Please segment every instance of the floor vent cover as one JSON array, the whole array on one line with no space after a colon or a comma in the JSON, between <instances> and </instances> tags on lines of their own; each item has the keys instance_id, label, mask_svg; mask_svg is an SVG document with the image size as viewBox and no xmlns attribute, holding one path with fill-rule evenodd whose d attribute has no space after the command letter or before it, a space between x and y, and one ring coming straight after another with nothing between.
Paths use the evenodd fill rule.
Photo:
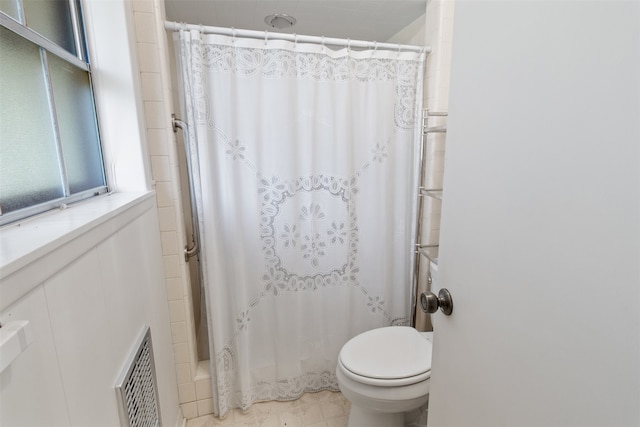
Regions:
<instances>
[{"instance_id":1,"label":"floor vent cover","mask_svg":"<svg viewBox=\"0 0 640 427\"><path fill-rule=\"evenodd\" d=\"M116 387L119 399L121 413L122 425L132 427L157 427L161 426L155 370L151 338L150 328L146 327L128 361Z\"/></svg>"}]
</instances>

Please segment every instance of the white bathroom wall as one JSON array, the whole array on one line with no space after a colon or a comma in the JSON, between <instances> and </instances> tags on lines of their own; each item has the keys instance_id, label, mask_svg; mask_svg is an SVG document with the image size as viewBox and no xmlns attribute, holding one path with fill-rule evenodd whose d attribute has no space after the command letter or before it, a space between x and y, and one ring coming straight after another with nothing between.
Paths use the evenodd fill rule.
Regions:
<instances>
[{"instance_id":1,"label":"white bathroom wall","mask_svg":"<svg viewBox=\"0 0 640 427\"><path fill-rule=\"evenodd\" d=\"M16 426L38 426L42 425L59 426L70 426L70 417L65 398L63 385L59 370L54 341L43 287L39 286L25 297L0 314L0 320L5 326L12 320L29 320L33 342L13 363L0 374L1 397L0 402L0 424Z\"/></svg>"},{"instance_id":2,"label":"white bathroom wall","mask_svg":"<svg viewBox=\"0 0 640 427\"><path fill-rule=\"evenodd\" d=\"M0 426L117 426L120 420L114 385L146 324L151 328L162 423L166 426L182 426L183 420L178 403L178 392L165 276L172 271L163 264L164 237L159 227L167 221L150 191L151 162L147 153L156 148L147 144L146 126L154 123L155 117L143 108L141 84L132 3L126 0L86 0L83 4L92 61L92 70L107 171L113 193L38 216L0 229L0 323L5 325L15 320L28 320L34 340L0 375Z\"/></svg>"},{"instance_id":3,"label":"white bathroom wall","mask_svg":"<svg viewBox=\"0 0 640 427\"><path fill-rule=\"evenodd\" d=\"M425 41L425 14L415 18L415 20L392 36L385 42L392 43L418 45L424 45Z\"/></svg>"},{"instance_id":4,"label":"white bathroom wall","mask_svg":"<svg viewBox=\"0 0 640 427\"><path fill-rule=\"evenodd\" d=\"M185 418L189 419L212 413L211 384L205 363L198 363L189 265L185 262L183 251L187 240L185 229L185 213L180 184L179 160L176 137L171 128L171 114L175 113L179 117L179 108L174 105L172 95L174 91L169 67L173 57L164 26L165 16L163 0L137 0L132 3L135 26L135 35L140 65L140 79L142 86L142 98L146 120L146 127L153 184L155 188L160 225L165 282L170 313L170 324L180 407Z\"/></svg>"},{"instance_id":5,"label":"white bathroom wall","mask_svg":"<svg viewBox=\"0 0 640 427\"><path fill-rule=\"evenodd\" d=\"M0 426L110 426L121 425L114 386L145 324L151 327L162 419L165 425L176 425L179 419L174 368L168 325L168 312L163 284L157 214L151 193L131 203L119 213L45 255L29 263L27 270L57 270L54 274L34 286L28 294L11 303L3 299L4 308L0 313L0 322L4 325L16 320L29 320L33 333L33 343L0 374ZM21 274L22 268L3 278L10 287L18 276L21 281L36 279L34 274Z\"/></svg>"}]
</instances>

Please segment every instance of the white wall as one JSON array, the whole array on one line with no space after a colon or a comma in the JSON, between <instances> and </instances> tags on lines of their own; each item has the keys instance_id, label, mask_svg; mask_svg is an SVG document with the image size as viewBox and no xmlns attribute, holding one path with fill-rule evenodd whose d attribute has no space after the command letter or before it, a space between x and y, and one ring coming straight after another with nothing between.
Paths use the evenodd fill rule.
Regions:
<instances>
[{"instance_id":1,"label":"white wall","mask_svg":"<svg viewBox=\"0 0 640 427\"><path fill-rule=\"evenodd\" d=\"M385 41L391 43L416 45L420 46L425 44L425 15L423 14L417 18L412 22Z\"/></svg>"},{"instance_id":2,"label":"white wall","mask_svg":"<svg viewBox=\"0 0 640 427\"><path fill-rule=\"evenodd\" d=\"M105 222L32 262L26 268L56 270L50 277L32 287L29 293L2 310L0 320L4 325L16 320L29 320L35 340L11 365L0 374L1 396L0 424L8 426L62 426L71 425L112 426L119 425L119 415L114 386L144 326L151 327L163 422L174 426L178 418L177 397L168 323L168 313L163 283L157 216L153 199L151 194L139 199ZM21 269L2 279L10 286L18 274L23 282L36 274L21 275Z\"/></svg>"},{"instance_id":3,"label":"white wall","mask_svg":"<svg viewBox=\"0 0 640 427\"><path fill-rule=\"evenodd\" d=\"M170 316L170 323L178 387L178 398L183 415L188 419L212 413L212 390L209 375L203 372L198 362L189 267L183 256L184 245L191 239L186 237L183 203L179 178L180 174L176 136L171 128L171 112L179 116L179 109L173 105L172 94L174 90L170 73L170 63L173 59L164 27L165 16L163 0L138 0L132 3L135 26L134 36L140 65L139 76L141 82L143 110L146 120L146 131L149 149L148 153L152 179L156 192L162 244L162 254Z\"/></svg>"},{"instance_id":4,"label":"white wall","mask_svg":"<svg viewBox=\"0 0 640 427\"><path fill-rule=\"evenodd\" d=\"M0 229L0 323L6 324L16 320L29 320L35 340L0 375L0 426L118 426L120 421L114 386L144 326L151 326L162 421L165 426L182 425L183 419L179 406L166 279L171 272L162 261L166 238L160 229L167 220L152 191L150 149L147 143L147 127L156 123L143 104L132 2L124 0L87 0L83 3L91 51L93 79L110 186L114 193L70 206L65 210L51 212Z\"/></svg>"},{"instance_id":5,"label":"white wall","mask_svg":"<svg viewBox=\"0 0 640 427\"><path fill-rule=\"evenodd\" d=\"M87 40L92 70L92 82L96 95L96 103L106 170L110 191L143 191L149 189L150 177L146 141L144 133L144 118L140 93L140 83L137 78L138 62L133 37L132 16L129 3L125 0L102 1L98 0L84 0L83 5ZM122 30L112 31L116 27Z\"/></svg>"}]
</instances>

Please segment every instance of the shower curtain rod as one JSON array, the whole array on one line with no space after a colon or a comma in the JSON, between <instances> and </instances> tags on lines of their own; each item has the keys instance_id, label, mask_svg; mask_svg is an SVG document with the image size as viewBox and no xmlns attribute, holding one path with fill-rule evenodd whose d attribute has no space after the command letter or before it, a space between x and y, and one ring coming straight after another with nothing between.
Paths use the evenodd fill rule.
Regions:
<instances>
[{"instance_id":1,"label":"shower curtain rod","mask_svg":"<svg viewBox=\"0 0 640 427\"><path fill-rule=\"evenodd\" d=\"M198 30L207 34L217 34L262 39L260 38L275 39L336 46L361 48L395 50L430 53L432 49L428 46L422 46L397 44L335 38L269 32L267 31L246 30L222 27L205 26L167 21L165 23L165 30L178 31L182 29L193 30Z\"/></svg>"}]
</instances>

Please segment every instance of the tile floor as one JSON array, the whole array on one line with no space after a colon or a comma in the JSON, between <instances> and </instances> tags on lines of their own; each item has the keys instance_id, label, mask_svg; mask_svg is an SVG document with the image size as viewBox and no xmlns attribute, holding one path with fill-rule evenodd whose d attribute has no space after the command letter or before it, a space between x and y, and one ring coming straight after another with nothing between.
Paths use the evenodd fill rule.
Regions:
<instances>
[{"instance_id":1,"label":"tile floor","mask_svg":"<svg viewBox=\"0 0 640 427\"><path fill-rule=\"evenodd\" d=\"M307 393L297 400L288 402L270 402L256 403L245 413L237 409L230 411L223 421L211 415L188 420L187 427L214 427L218 426L227 427L346 427L350 404L339 392L322 391L317 393Z\"/></svg>"}]
</instances>

